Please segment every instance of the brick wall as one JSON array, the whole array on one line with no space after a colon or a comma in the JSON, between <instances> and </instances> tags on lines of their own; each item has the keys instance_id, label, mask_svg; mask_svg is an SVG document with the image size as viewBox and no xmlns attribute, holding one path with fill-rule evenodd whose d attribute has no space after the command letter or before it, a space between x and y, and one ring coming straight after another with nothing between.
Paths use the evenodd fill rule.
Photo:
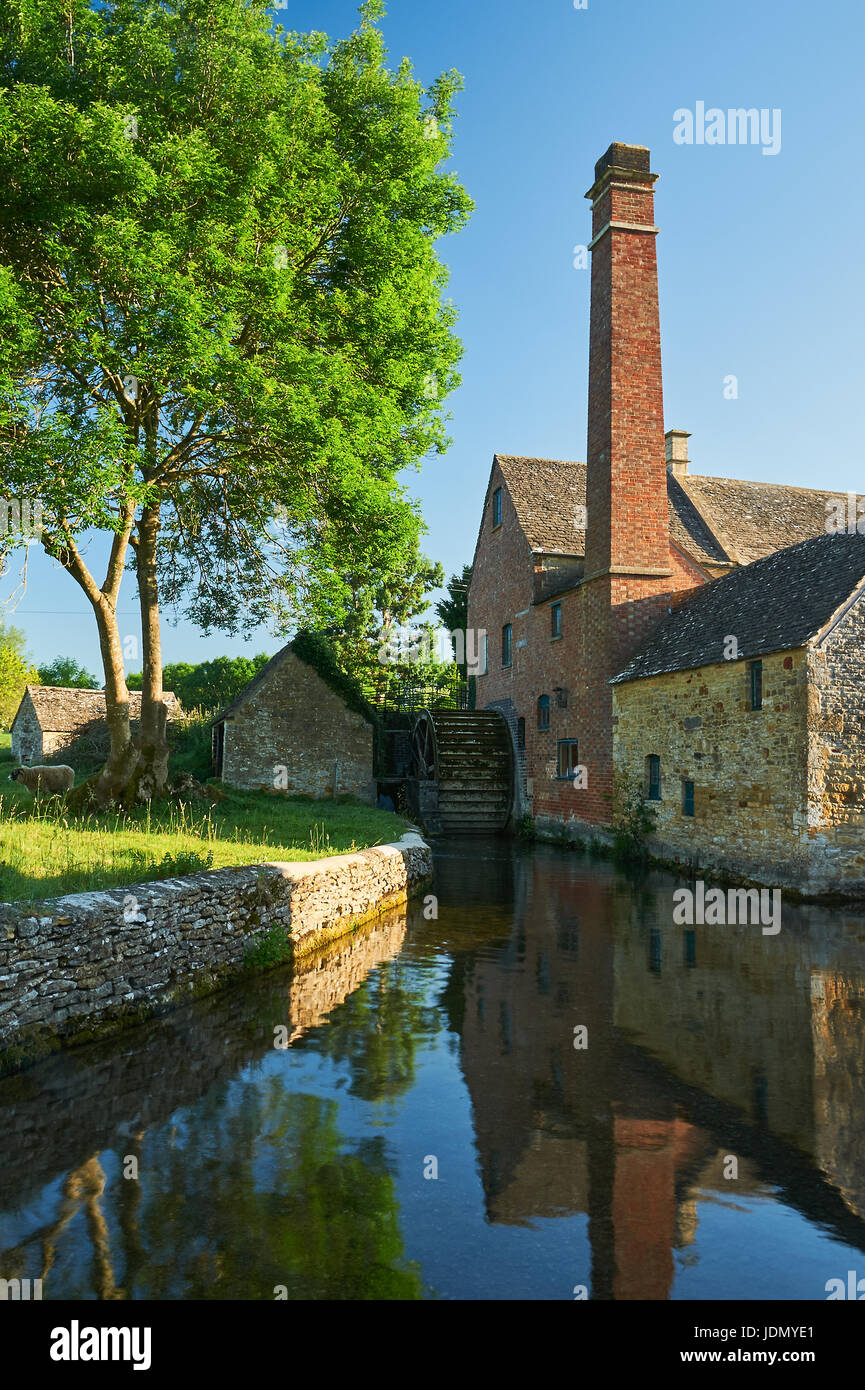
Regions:
<instances>
[{"instance_id":1,"label":"brick wall","mask_svg":"<svg viewBox=\"0 0 865 1390\"><path fill-rule=\"evenodd\" d=\"M349 794L374 804L377 791L373 775L373 728L363 716L348 708L343 701L309 666L288 650L283 657L226 720L222 777L227 783L242 788L272 788L278 775L280 790L318 798Z\"/></svg>"}]
</instances>

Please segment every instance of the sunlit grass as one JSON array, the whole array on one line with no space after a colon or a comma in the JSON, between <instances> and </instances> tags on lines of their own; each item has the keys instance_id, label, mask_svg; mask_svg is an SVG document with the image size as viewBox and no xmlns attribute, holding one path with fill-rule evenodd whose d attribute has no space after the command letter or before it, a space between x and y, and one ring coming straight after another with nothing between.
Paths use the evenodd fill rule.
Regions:
<instances>
[{"instance_id":1,"label":"sunlit grass","mask_svg":"<svg viewBox=\"0 0 865 1390\"><path fill-rule=\"evenodd\" d=\"M327 802L224 789L225 799L214 803L165 803L155 808L143 807L129 814L70 815L57 799L36 803L24 788L8 780L9 755L0 747L0 901L48 897L222 867L271 861L310 861L398 839L406 827L399 817L347 799Z\"/></svg>"}]
</instances>

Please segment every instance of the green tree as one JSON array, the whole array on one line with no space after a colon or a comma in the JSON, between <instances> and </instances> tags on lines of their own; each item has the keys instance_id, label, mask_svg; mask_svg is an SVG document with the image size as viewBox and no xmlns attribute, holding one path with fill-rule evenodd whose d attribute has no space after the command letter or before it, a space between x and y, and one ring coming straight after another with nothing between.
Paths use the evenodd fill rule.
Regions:
<instances>
[{"instance_id":1,"label":"green tree","mask_svg":"<svg viewBox=\"0 0 865 1390\"><path fill-rule=\"evenodd\" d=\"M9 729L16 713L27 684L39 683L38 673L25 651L25 634L20 630L6 624L0 619L0 727L5 730Z\"/></svg>"},{"instance_id":2,"label":"green tree","mask_svg":"<svg viewBox=\"0 0 865 1390\"><path fill-rule=\"evenodd\" d=\"M435 606L435 610L444 627L450 631L465 631L468 620L468 593L472 576L472 565L465 564L460 575L452 574L446 585L448 597L439 601Z\"/></svg>"},{"instance_id":3,"label":"green tree","mask_svg":"<svg viewBox=\"0 0 865 1390\"><path fill-rule=\"evenodd\" d=\"M172 690L185 710L200 709L210 711L221 708L230 703L250 682L270 658L263 653L252 657L220 657L201 663L169 663L163 667L163 681L165 689ZM142 686L142 673L131 673L127 679L128 689L140 690Z\"/></svg>"},{"instance_id":4,"label":"green tree","mask_svg":"<svg viewBox=\"0 0 865 1390\"><path fill-rule=\"evenodd\" d=\"M472 564L465 564L460 575L452 574L447 583L447 598L440 600L435 606L436 612L447 631L466 633L468 624L468 596L472 575ZM464 638L462 655L464 660L457 662L461 676L465 680L467 673L466 651L468 638Z\"/></svg>"},{"instance_id":5,"label":"green tree","mask_svg":"<svg viewBox=\"0 0 865 1390\"><path fill-rule=\"evenodd\" d=\"M237 631L265 620L284 632L299 624L339 627L353 617L354 577L403 577L423 526L397 482L399 471L447 445L440 403L457 382L459 347L435 241L464 225L471 204L456 179L440 167L449 154L457 74L445 74L424 90L406 60L390 71L380 31L381 0L365 3L357 31L341 42L274 29L263 0L94 0L6 0L0 39L0 484L43 503L41 544L86 593L95 614L104 669L110 752L105 768L81 792L100 803L158 795L168 774L159 603L180 604L201 627ZM137 573L143 664L140 746L132 740L116 601L127 564ZM102 581L85 554L93 530L110 542Z\"/></svg>"},{"instance_id":6,"label":"green tree","mask_svg":"<svg viewBox=\"0 0 865 1390\"><path fill-rule=\"evenodd\" d=\"M50 663L38 668L38 678L41 685L95 690L99 688L99 684L95 677L73 658L58 656Z\"/></svg>"}]
</instances>

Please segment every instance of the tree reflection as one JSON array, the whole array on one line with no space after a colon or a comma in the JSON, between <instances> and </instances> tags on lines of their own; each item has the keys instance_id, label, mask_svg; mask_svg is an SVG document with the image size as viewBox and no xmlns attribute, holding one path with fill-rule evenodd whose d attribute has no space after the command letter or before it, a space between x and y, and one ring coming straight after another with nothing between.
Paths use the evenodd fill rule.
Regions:
<instances>
[{"instance_id":1,"label":"tree reflection","mask_svg":"<svg viewBox=\"0 0 865 1390\"><path fill-rule=\"evenodd\" d=\"M273 1299L283 1286L289 1299L418 1299L423 1291L418 1268L405 1260L394 1185L379 1137L348 1146L337 1126L337 1102L310 1094L289 1094L278 1077L209 1095L190 1117L147 1137L142 1170L143 1196L136 1219L138 1279L133 1297L211 1299Z\"/></svg>"},{"instance_id":2,"label":"tree reflection","mask_svg":"<svg viewBox=\"0 0 865 1390\"><path fill-rule=\"evenodd\" d=\"M429 984L428 975L406 970L400 961L391 961L384 964L330 1015L326 1026L308 1040L322 1054L349 1067L351 1074L349 1090L352 1095L369 1102L394 1099L411 1089L415 1078L416 1050L439 1031L442 1021L438 1009L425 1002Z\"/></svg>"}]
</instances>

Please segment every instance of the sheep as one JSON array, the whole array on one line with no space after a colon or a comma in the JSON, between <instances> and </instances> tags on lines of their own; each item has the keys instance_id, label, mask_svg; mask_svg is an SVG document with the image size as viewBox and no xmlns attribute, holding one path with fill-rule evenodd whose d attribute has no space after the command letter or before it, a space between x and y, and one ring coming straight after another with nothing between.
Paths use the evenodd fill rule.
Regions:
<instances>
[{"instance_id":1,"label":"sheep","mask_svg":"<svg viewBox=\"0 0 865 1390\"><path fill-rule=\"evenodd\" d=\"M37 797L41 794L62 794L70 790L74 783L75 772L69 765L37 765L15 768L10 775L10 780L21 782Z\"/></svg>"}]
</instances>

